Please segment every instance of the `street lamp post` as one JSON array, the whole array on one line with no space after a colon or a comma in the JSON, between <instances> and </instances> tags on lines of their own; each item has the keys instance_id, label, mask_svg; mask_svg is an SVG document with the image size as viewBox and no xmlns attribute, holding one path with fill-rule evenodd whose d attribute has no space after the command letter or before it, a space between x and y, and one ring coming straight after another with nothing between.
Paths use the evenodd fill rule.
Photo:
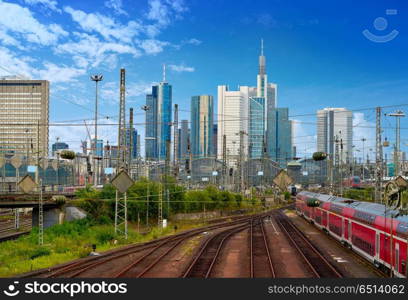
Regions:
<instances>
[{"instance_id":1,"label":"street lamp post","mask_svg":"<svg viewBox=\"0 0 408 300\"><path fill-rule=\"evenodd\" d=\"M94 157L93 158L94 182L94 186L97 186L98 182L97 172L96 163L97 143L97 127L98 107L98 82L103 80L103 76L104 75L98 74L90 76L91 80L95 82L95 134L93 146L94 154L93 152Z\"/></svg>"}]
</instances>

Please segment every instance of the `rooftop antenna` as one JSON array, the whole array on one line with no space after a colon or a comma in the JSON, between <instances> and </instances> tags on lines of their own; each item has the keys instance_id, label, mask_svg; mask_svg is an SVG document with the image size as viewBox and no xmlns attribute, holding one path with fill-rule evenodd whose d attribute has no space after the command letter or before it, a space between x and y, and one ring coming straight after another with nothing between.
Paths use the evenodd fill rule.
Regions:
<instances>
[{"instance_id":1,"label":"rooftop antenna","mask_svg":"<svg viewBox=\"0 0 408 300\"><path fill-rule=\"evenodd\" d=\"M261 56L265 55L264 54L264 46L263 39L261 39Z\"/></svg>"},{"instance_id":2,"label":"rooftop antenna","mask_svg":"<svg viewBox=\"0 0 408 300\"><path fill-rule=\"evenodd\" d=\"M163 64L163 82L166 82L166 64Z\"/></svg>"}]
</instances>

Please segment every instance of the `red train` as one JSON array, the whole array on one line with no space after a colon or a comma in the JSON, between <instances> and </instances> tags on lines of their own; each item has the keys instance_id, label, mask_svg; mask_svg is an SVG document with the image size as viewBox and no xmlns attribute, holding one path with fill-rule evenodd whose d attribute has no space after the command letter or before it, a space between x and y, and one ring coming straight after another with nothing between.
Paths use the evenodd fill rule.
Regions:
<instances>
[{"instance_id":1,"label":"red train","mask_svg":"<svg viewBox=\"0 0 408 300\"><path fill-rule=\"evenodd\" d=\"M408 216L398 216L398 211L394 210L385 210L385 206L381 204L357 201L339 197L303 191L296 195L296 209L298 213L314 224L319 228L326 232L371 262L377 267L384 270L392 270L395 277L407 277L407 260L408 220Z\"/></svg>"},{"instance_id":2,"label":"red train","mask_svg":"<svg viewBox=\"0 0 408 300\"><path fill-rule=\"evenodd\" d=\"M362 186L361 180L359 176L353 176L349 178L348 178L343 181L343 185L346 187L357 188L361 188Z\"/></svg>"}]
</instances>

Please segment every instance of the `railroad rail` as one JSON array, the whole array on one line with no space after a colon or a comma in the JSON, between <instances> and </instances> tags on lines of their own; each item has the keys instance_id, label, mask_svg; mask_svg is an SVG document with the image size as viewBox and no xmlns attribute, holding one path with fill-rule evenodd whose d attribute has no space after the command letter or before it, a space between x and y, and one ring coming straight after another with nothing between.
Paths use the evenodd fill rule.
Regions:
<instances>
[{"instance_id":1,"label":"railroad rail","mask_svg":"<svg viewBox=\"0 0 408 300\"><path fill-rule=\"evenodd\" d=\"M200 248L198 253L190 264L187 269L182 276L184 278L191 277L206 278L210 277L214 266L220 253L225 241L233 235L249 227L249 224L245 224L221 232L214 235L205 242Z\"/></svg>"},{"instance_id":2,"label":"railroad rail","mask_svg":"<svg viewBox=\"0 0 408 300\"><path fill-rule=\"evenodd\" d=\"M188 238L206 231L247 223L254 216L249 216L245 218L240 217L238 220L216 224L186 231L175 235L165 237L142 244L135 244L116 249L111 250L99 256L88 257L74 261L58 266L46 269L39 270L21 275L22 278L33 277L44 277L48 278L53 277L69 277L67 278L77 277L81 275L85 272L94 268L95 267L126 256L143 251L153 254L154 250L153 249L157 250L166 244L170 244L175 247L174 243L176 243L180 240L184 240ZM149 255L149 264L143 263L145 267L150 269L155 265L149 266L159 257L155 256L153 260ZM172 250L166 247L164 253L160 259ZM128 276L125 271L122 273L116 273L115 276ZM132 275L137 276L143 276L148 270Z\"/></svg>"},{"instance_id":3,"label":"railroad rail","mask_svg":"<svg viewBox=\"0 0 408 300\"><path fill-rule=\"evenodd\" d=\"M252 220L250 230L250 278L275 278L276 276L274 266L271 258L268 240L264 228L264 218L260 218Z\"/></svg>"},{"instance_id":4,"label":"railroad rail","mask_svg":"<svg viewBox=\"0 0 408 300\"><path fill-rule=\"evenodd\" d=\"M276 221L288 239L290 241L309 267L313 274L317 277L335 278L335 277L339 278L343 277L341 273L334 267L304 235L282 212L278 212L273 214Z\"/></svg>"}]
</instances>

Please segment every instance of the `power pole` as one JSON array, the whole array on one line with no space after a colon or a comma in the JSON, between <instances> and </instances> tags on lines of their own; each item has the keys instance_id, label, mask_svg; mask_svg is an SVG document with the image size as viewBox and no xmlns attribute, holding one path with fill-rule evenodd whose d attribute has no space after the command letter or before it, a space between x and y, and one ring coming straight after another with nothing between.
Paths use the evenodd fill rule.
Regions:
<instances>
[{"instance_id":1,"label":"power pole","mask_svg":"<svg viewBox=\"0 0 408 300\"><path fill-rule=\"evenodd\" d=\"M93 167L94 172L93 181L95 187L98 183L97 164L96 158L97 146L97 127L98 107L98 83L103 80L103 75L91 75L91 80L95 82L95 134L93 146Z\"/></svg>"},{"instance_id":2,"label":"power pole","mask_svg":"<svg viewBox=\"0 0 408 300\"><path fill-rule=\"evenodd\" d=\"M223 137L223 141L222 148L223 146L222 157L223 164L222 169L223 167L222 172L224 188L225 190L227 186L227 180L228 176L227 175L227 159L226 142L226 136L224 133Z\"/></svg>"},{"instance_id":3,"label":"power pole","mask_svg":"<svg viewBox=\"0 0 408 300\"><path fill-rule=\"evenodd\" d=\"M244 180L244 136L245 132L244 131L240 131L239 133L240 135L240 139L239 158L239 169L240 187L239 189L241 194L243 194L245 189Z\"/></svg>"},{"instance_id":4,"label":"power pole","mask_svg":"<svg viewBox=\"0 0 408 300\"><path fill-rule=\"evenodd\" d=\"M382 198L381 194L382 190L383 168L383 164L382 160L383 154L382 148L381 133L381 107L377 107L376 110L376 166L375 187L375 202L380 203L382 202Z\"/></svg>"},{"instance_id":5,"label":"power pole","mask_svg":"<svg viewBox=\"0 0 408 300\"><path fill-rule=\"evenodd\" d=\"M339 177L339 142L337 134L335 137L335 167L336 171L335 174L336 190L337 195L339 191L339 186L340 186L338 181Z\"/></svg>"},{"instance_id":6,"label":"power pole","mask_svg":"<svg viewBox=\"0 0 408 300\"><path fill-rule=\"evenodd\" d=\"M343 158L343 141L341 137L340 142L340 169L339 167L340 175L340 194L342 197L343 193L343 169L344 165Z\"/></svg>"},{"instance_id":7,"label":"power pole","mask_svg":"<svg viewBox=\"0 0 408 300\"><path fill-rule=\"evenodd\" d=\"M399 156L400 152L400 118L405 116L404 112L400 110L399 110L394 113L389 114L389 116L393 116L396 117L396 141L394 149L394 175L395 176L401 175L400 174Z\"/></svg>"},{"instance_id":8,"label":"power pole","mask_svg":"<svg viewBox=\"0 0 408 300\"><path fill-rule=\"evenodd\" d=\"M39 143L40 137L40 122L38 119L37 124L37 153L36 172L36 176L35 180L38 187L39 195L39 244L43 246L44 226L43 219L44 221L43 212L43 204L42 185L42 181L39 177L40 157L40 141Z\"/></svg>"},{"instance_id":9,"label":"power pole","mask_svg":"<svg viewBox=\"0 0 408 300\"><path fill-rule=\"evenodd\" d=\"M128 152L129 150L128 159L128 164L127 164L130 175L131 173L131 166L133 155L133 150L134 152L133 145L133 108L130 108L129 113L129 145Z\"/></svg>"},{"instance_id":10,"label":"power pole","mask_svg":"<svg viewBox=\"0 0 408 300\"><path fill-rule=\"evenodd\" d=\"M169 197L168 180L170 173L170 169L171 145L171 140L167 140L166 143L166 155L165 168L165 172L164 185L166 193L167 211L167 217L168 217L170 212Z\"/></svg>"},{"instance_id":11,"label":"power pole","mask_svg":"<svg viewBox=\"0 0 408 300\"><path fill-rule=\"evenodd\" d=\"M178 123L178 104L175 104L174 107L174 132L173 137L174 135L174 141L173 158L174 176L176 177L176 181L177 179L179 168L178 154L179 144Z\"/></svg>"},{"instance_id":12,"label":"power pole","mask_svg":"<svg viewBox=\"0 0 408 300\"><path fill-rule=\"evenodd\" d=\"M119 171L127 169L126 164L125 152L126 142L126 135L125 102L125 93L126 89L125 84L125 69L122 68L120 71L120 108L119 112L118 145L117 170ZM127 192L124 193L124 200L120 201L119 193L116 189L115 212L115 233L120 233L124 234L126 240L128 235L127 226ZM123 230L121 228L123 224Z\"/></svg>"}]
</instances>

